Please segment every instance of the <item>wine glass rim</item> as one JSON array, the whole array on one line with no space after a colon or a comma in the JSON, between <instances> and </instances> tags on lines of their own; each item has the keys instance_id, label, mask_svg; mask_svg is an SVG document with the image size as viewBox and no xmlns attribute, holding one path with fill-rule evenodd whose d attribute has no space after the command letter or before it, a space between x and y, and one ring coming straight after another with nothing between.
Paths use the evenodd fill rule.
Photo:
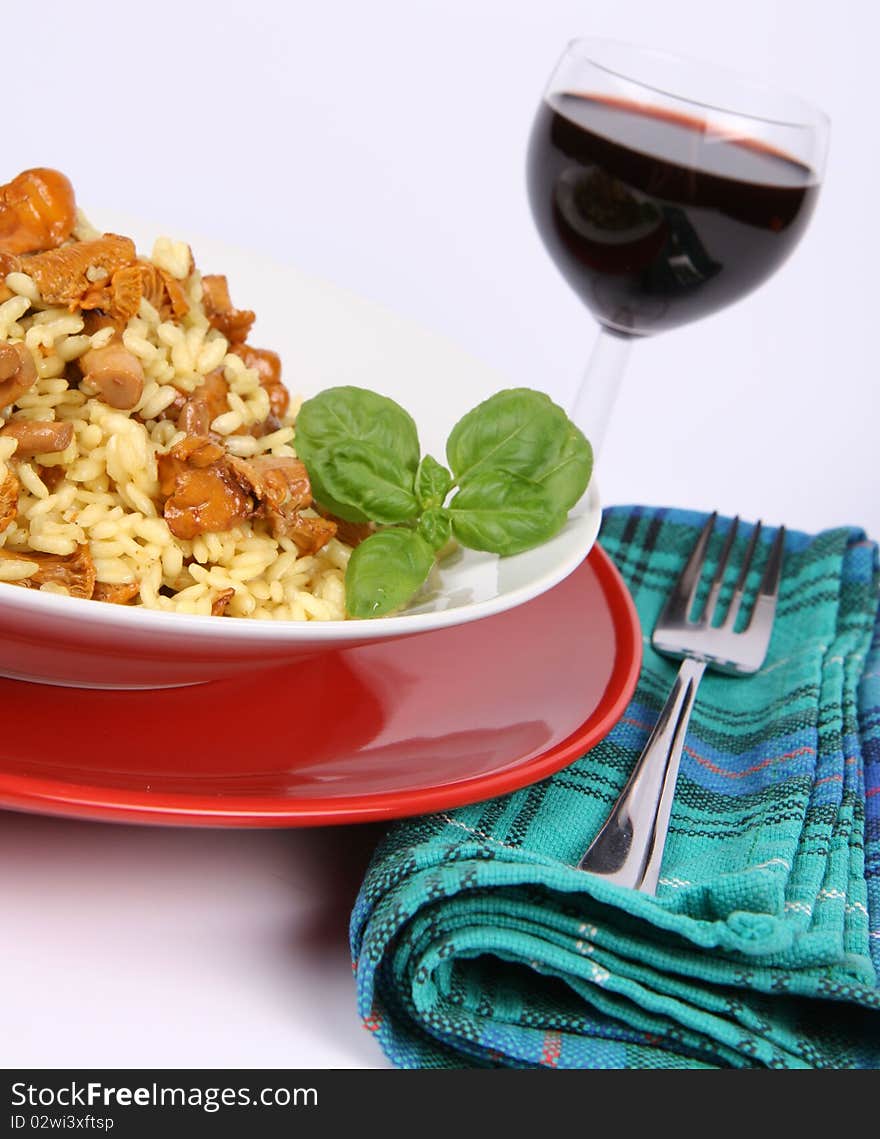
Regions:
<instances>
[{"instance_id":1,"label":"wine glass rim","mask_svg":"<svg viewBox=\"0 0 880 1139\"><path fill-rule=\"evenodd\" d=\"M718 64L665 49L604 37L575 37L567 43L566 54L577 50L596 68L655 93L698 107L755 121L794 129L812 130L819 124L827 131L830 126L830 116L820 107L803 97L754 75L723 64ZM592 57L589 53L591 45L596 49L603 47L621 48L641 55L658 57L671 61L712 68L715 73L724 73L743 84L786 99L803 109L809 120L801 121L750 112L693 97L638 78L622 69Z\"/></svg>"}]
</instances>

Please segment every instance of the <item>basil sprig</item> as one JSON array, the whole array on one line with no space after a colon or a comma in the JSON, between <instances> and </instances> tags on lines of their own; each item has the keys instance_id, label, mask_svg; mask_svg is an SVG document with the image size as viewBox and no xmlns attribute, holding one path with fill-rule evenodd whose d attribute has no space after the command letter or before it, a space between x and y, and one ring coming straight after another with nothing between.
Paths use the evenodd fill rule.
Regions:
<instances>
[{"instance_id":1,"label":"basil sprig","mask_svg":"<svg viewBox=\"0 0 880 1139\"><path fill-rule=\"evenodd\" d=\"M425 582L439 551L453 537L464 546L505 556L525 551L546 541L563 528L568 512L586 490L592 471L592 448L582 433L544 393L522 388L500 391L469 412L454 426L446 445L447 468L431 455L421 456L415 421L394 401L369 390L348 386L327 389L303 404L296 421L295 446L308 471L316 501L345 521L379 523L384 527L355 547L346 572L346 609L352 618L384 616L403 607Z\"/></svg>"}]
</instances>

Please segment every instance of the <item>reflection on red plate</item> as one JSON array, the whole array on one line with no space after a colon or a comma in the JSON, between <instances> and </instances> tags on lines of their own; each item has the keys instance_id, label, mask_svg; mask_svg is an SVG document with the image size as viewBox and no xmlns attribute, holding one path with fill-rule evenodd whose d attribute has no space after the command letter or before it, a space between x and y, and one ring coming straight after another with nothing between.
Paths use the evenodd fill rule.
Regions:
<instances>
[{"instance_id":1,"label":"reflection on red plate","mask_svg":"<svg viewBox=\"0 0 880 1139\"><path fill-rule=\"evenodd\" d=\"M302 826L391 818L448 808L511 791L552 774L601 739L620 717L635 686L641 662L641 633L632 601L608 556L596 545L587 560L565 581L536 599L495 617L398 641L327 653L311 660L195 687L150 691L109 691L59 688L0 679L0 700L6 708L0 740L0 806L79 818L181 825L234 826Z\"/></svg>"}]
</instances>

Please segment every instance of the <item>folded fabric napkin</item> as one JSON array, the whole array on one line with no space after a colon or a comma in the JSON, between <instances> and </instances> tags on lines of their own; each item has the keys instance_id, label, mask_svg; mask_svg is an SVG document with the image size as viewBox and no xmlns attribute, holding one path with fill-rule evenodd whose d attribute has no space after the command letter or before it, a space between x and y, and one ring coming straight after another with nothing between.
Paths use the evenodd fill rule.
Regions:
<instances>
[{"instance_id":1,"label":"folded fabric napkin","mask_svg":"<svg viewBox=\"0 0 880 1139\"><path fill-rule=\"evenodd\" d=\"M708 672L700 690L686 743L657 898L646 896L573 869L630 773L672 684L677 665L651 650L649 632L706 518L695 513L630 506L607 511L600 539L633 593L646 636L644 665L637 691L622 720L602 743L554 777L504 798L396 824L375 853L352 916L351 935L361 1015L393 1062L402 1067L714 1068L719 1067L880 1067L880 647L877 547L858 530L787 535L783 580L770 652L763 669L751 678L731 678Z\"/></svg>"}]
</instances>

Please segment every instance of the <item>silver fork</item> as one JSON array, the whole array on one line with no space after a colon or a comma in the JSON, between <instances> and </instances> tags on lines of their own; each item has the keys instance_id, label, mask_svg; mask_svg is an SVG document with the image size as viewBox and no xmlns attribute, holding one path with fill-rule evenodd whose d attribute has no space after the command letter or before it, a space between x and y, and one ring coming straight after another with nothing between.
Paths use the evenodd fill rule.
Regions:
<instances>
[{"instance_id":1,"label":"silver fork","mask_svg":"<svg viewBox=\"0 0 880 1139\"><path fill-rule=\"evenodd\" d=\"M760 535L761 523L757 523L749 540L726 615L717 628L713 622L738 529L739 517L732 520L701 616L690 619L717 516L715 512L706 523L653 630L652 643L657 652L683 659L676 681L645 748L610 815L578 865L582 869L646 893L656 892L682 750L698 686L706 668L734 675L754 674L765 661L775 614L782 565L785 530L781 526L771 546L753 609L742 631L734 631Z\"/></svg>"}]
</instances>

